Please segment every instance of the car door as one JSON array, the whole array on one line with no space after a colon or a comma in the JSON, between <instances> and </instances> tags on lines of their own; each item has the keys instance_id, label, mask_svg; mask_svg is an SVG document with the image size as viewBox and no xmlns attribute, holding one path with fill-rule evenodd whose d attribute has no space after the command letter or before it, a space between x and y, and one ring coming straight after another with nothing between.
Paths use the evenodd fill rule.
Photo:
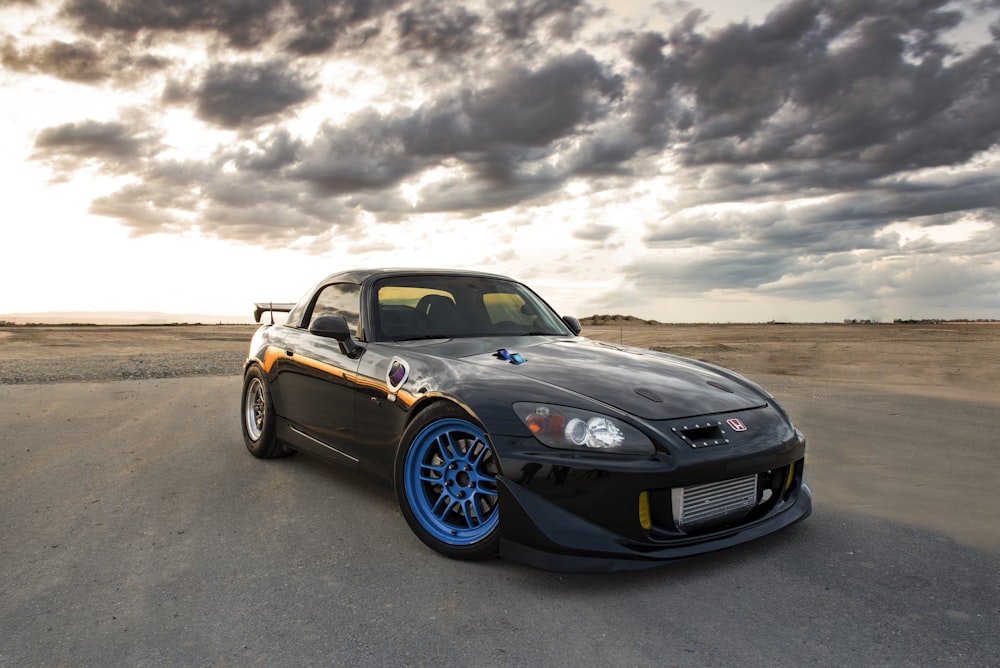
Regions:
<instances>
[{"instance_id":1,"label":"car door","mask_svg":"<svg viewBox=\"0 0 1000 668\"><path fill-rule=\"evenodd\" d=\"M343 351L336 340L310 333L307 328L297 328L286 333L285 350L278 368L278 383L281 388L283 409L293 435L294 445L346 463L356 464L358 459L355 422L358 366L361 355L351 358ZM307 319L308 324L324 314L344 316L355 332L359 321L360 291L357 284L337 283L321 288L314 301Z\"/></svg>"},{"instance_id":2,"label":"car door","mask_svg":"<svg viewBox=\"0 0 1000 668\"><path fill-rule=\"evenodd\" d=\"M364 467L376 476L391 477L395 453L406 424L412 397L408 390L401 398L390 385L390 375L395 368L394 363L398 361L407 364L406 370L394 380L402 384L408 371L408 356L398 346L370 343L358 369L359 382L356 415L357 441Z\"/></svg>"}]
</instances>

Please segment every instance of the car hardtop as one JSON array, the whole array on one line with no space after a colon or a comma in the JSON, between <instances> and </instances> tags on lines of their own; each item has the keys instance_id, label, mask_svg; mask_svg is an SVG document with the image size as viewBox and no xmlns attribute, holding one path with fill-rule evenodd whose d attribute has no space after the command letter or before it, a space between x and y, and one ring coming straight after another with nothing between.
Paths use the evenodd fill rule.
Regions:
<instances>
[{"instance_id":1,"label":"car hardtop","mask_svg":"<svg viewBox=\"0 0 1000 668\"><path fill-rule=\"evenodd\" d=\"M509 281L513 283L521 283L507 276L485 272L466 270L422 268L374 268L372 269L355 269L342 271L329 275L317 284L313 289L334 283L352 283L360 285L381 278L403 276L462 276L484 278Z\"/></svg>"},{"instance_id":2,"label":"car hardtop","mask_svg":"<svg viewBox=\"0 0 1000 668\"><path fill-rule=\"evenodd\" d=\"M558 314L536 293L526 285L507 276L486 272L455 269L423 268L373 268L369 269L352 269L331 274L314 285L292 309L284 325L296 328L306 328L305 317L320 292L326 287L338 284L359 286L361 293L359 332L364 331L371 335L370 341L390 341L399 340L398 335L406 328L400 325L399 332L386 331L379 323L387 318L386 323L395 322L392 317L402 315L393 311L393 305L382 308L375 297L374 286L382 280L403 279L471 279L505 283L531 294L538 304L552 314L559 328L567 326L567 322L561 320ZM417 338L442 338L427 332L414 331L403 338L410 340ZM442 300L446 298L429 295L425 298ZM443 305L434 313L439 314L446 310ZM445 338L452 338L456 332L451 332ZM569 331L579 332L571 326ZM472 335L466 332L462 336Z\"/></svg>"}]
</instances>

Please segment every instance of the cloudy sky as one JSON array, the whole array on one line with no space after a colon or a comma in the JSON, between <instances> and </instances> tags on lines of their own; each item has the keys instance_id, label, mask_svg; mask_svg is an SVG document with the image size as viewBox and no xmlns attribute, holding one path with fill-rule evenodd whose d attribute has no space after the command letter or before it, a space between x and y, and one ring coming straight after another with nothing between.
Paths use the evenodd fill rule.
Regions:
<instances>
[{"instance_id":1,"label":"cloudy sky","mask_svg":"<svg viewBox=\"0 0 1000 668\"><path fill-rule=\"evenodd\" d=\"M1000 0L859 0L596 2L581 0L493 0L467 3L413 0L0 0L0 190L3 194L0 312L134 310L227 315L249 313L253 300L296 300L315 280L340 269L368 266L439 266L482 269L511 275L534 287L564 314L625 313L666 321L836 321L844 318L951 317L1000 318Z\"/></svg>"}]
</instances>

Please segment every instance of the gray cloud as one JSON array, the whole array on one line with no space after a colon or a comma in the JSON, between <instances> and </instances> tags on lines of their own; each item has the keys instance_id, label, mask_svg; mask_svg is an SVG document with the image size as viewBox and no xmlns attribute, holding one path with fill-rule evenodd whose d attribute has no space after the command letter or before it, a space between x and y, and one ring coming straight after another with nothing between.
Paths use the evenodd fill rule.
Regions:
<instances>
[{"instance_id":1,"label":"gray cloud","mask_svg":"<svg viewBox=\"0 0 1000 668\"><path fill-rule=\"evenodd\" d=\"M562 198L567 181L584 178L596 205L613 211L637 182L670 183L670 195L636 244L638 257L623 276L643 290L749 289L794 295L874 294L851 275L859 258L916 258L945 248L929 240L906 243L884 231L895 222L926 228L976 219L998 229L1000 185L987 156L1000 142L1000 24L991 25L993 41L962 51L949 42L949 32L973 14L997 8L997 2L791 0L758 23L742 22L710 30L696 10L665 31L609 33L598 10L584 0L507 0L484 7L415 0L228 0L200 5L178 0L65 0L59 15L78 31L76 41L33 44L9 36L0 51L4 69L21 75L42 74L84 85L126 85L125 75L151 77L163 93L147 109L164 103L240 138L183 164L165 159L153 112L103 122L80 120L41 130L33 154L64 174L84 165L135 177L137 182L94 201L93 211L117 218L138 233L195 228L219 237L267 245L348 229L365 216L396 223L413 214L450 212L472 217L487 210L541 208ZM314 134L295 134L291 121L313 101L366 83L348 76L332 84L327 66L335 59L354 60L384 75L386 91L366 109L345 115L332 109ZM929 270L896 262L897 280L871 270L865 275L902 298L928 288ZM179 72L161 54L191 33L206 40L205 63L195 72ZM596 214L575 222L566 233L596 254L617 231ZM948 245L948 253L997 253L992 243ZM399 188L433 174L412 201ZM955 281L984 281L983 274L960 270ZM699 247L700 256L677 259L676 250Z\"/></svg>"},{"instance_id":2,"label":"gray cloud","mask_svg":"<svg viewBox=\"0 0 1000 668\"><path fill-rule=\"evenodd\" d=\"M596 120L608 109L607 104L622 96L622 85L619 78L606 72L604 67L591 55L579 52L563 57L557 57L534 69L523 67L505 67L495 72L489 85L420 109L417 114L402 121L405 146L409 152L420 155L456 154L499 146L546 147L556 140L580 129L580 124Z\"/></svg>"},{"instance_id":3,"label":"gray cloud","mask_svg":"<svg viewBox=\"0 0 1000 668\"><path fill-rule=\"evenodd\" d=\"M139 183L128 185L109 195L95 200L91 208L91 213L122 219L137 233L179 232L191 228L190 218L197 213L197 227L204 232L218 237L250 243L286 246L303 238L319 236L339 227L356 224L357 213L336 200L311 198L292 182L272 179L267 173L248 169L229 173L220 168L231 156L220 154L213 165L193 161L148 163ZM323 247L311 249L321 253Z\"/></svg>"},{"instance_id":4,"label":"gray cloud","mask_svg":"<svg viewBox=\"0 0 1000 668\"><path fill-rule=\"evenodd\" d=\"M830 170L844 164L838 175L840 185L861 182L903 170L961 162L1000 140L1000 116L992 111L1000 104L1000 54L995 43L965 55L957 54L941 40L943 32L959 23L961 12L945 8L948 0L927 0L916 4L797 1L780 7L762 25L733 24L709 36L699 33L695 22L684 23L667 36L652 34L636 35L628 52L638 70L635 120L639 133L655 141L682 141L681 157L690 165L715 164L746 165L765 162L792 163L800 170L800 180L810 185L827 184Z\"/></svg>"},{"instance_id":5,"label":"gray cloud","mask_svg":"<svg viewBox=\"0 0 1000 668\"><path fill-rule=\"evenodd\" d=\"M514 0L513 2L497 3L494 22L505 39L522 39L530 37L538 32L540 28L546 30L540 37L571 39L582 25L597 14L584 0Z\"/></svg>"},{"instance_id":6,"label":"gray cloud","mask_svg":"<svg viewBox=\"0 0 1000 668\"><path fill-rule=\"evenodd\" d=\"M606 241L614 234L617 229L615 226L596 223L590 223L574 231L571 235L575 238L587 241L598 242L602 242Z\"/></svg>"},{"instance_id":7,"label":"gray cloud","mask_svg":"<svg viewBox=\"0 0 1000 668\"><path fill-rule=\"evenodd\" d=\"M445 56L466 52L475 46L477 39L475 32L482 18L459 6L452 6L431 2L422 2L397 13L396 20L400 48L404 50L421 50L433 52Z\"/></svg>"},{"instance_id":8,"label":"gray cloud","mask_svg":"<svg viewBox=\"0 0 1000 668\"><path fill-rule=\"evenodd\" d=\"M253 152L242 146L233 159L240 170L246 170L268 174L275 173L284 168L299 162L301 153L304 149L303 142L294 138L287 130L281 129L271 134L258 143L259 150Z\"/></svg>"},{"instance_id":9,"label":"gray cloud","mask_svg":"<svg viewBox=\"0 0 1000 668\"><path fill-rule=\"evenodd\" d=\"M793 209L776 201L764 208L757 207L720 214L711 211L701 211L670 218L655 226L646 238L651 243L701 243L733 236L742 230L749 230L764 235L776 225L791 221L802 229L811 228L810 236L821 239L837 230L877 230L896 221L912 220L919 225L919 219L982 210L997 214L1000 210L1000 174L974 172L970 174L873 182L869 187L831 195L806 204L797 204ZM779 239L763 237L769 244Z\"/></svg>"},{"instance_id":10,"label":"gray cloud","mask_svg":"<svg viewBox=\"0 0 1000 668\"><path fill-rule=\"evenodd\" d=\"M388 14L403 3L394 0L289 0L293 18L289 27L294 37L285 44L285 48L302 55L315 55L327 53L335 47L354 48L363 44L380 33L382 29L378 22L380 18Z\"/></svg>"},{"instance_id":11,"label":"gray cloud","mask_svg":"<svg viewBox=\"0 0 1000 668\"><path fill-rule=\"evenodd\" d=\"M488 209L515 203L555 188L566 177L541 164L559 148L554 144L604 116L621 92L617 77L606 74L598 62L589 55L578 53L553 59L537 68L501 68L483 88L461 91L405 114L385 116L371 110L357 115L343 126L326 125L313 143L303 151L302 161L288 172L289 177L311 183L321 194L336 195L395 186L404 178L450 158L465 166L467 174L457 183L444 183L428 190L422 210Z\"/></svg>"},{"instance_id":12,"label":"gray cloud","mask_svg":"<svg viewBox=\"0 0 1000 668\"><path fill-rule=\"evenodd\" d=\"M341 127L325 125L317 137L303 152L302 160L288 171L289 178L303 181L311 185L318 195L336 196L369 189L395 187L403 177L414 171L414 162L406 156L400 137L388 130L386 120L373 110L354 117L349 125Z\"/></svg>"},{"instance_id":13,"label":"gray cloud","mask_svg":"<svg viewBox=\"0 0 1000 668\"><path fill-rule=\"evenodd\" d=\"M32 48L19 52L12 39L8 38L0 51L4 67L14 71L31 71L48 73L58 78L73 81L88 82L101 81L109 77L109 71L101 59L95 46L89 42L68 43L56 41L43 48Z\"/></svg>"},{"instance_id":14,"label":"gray cloud","mask_svg":"<svg viewBox=\"0 0 1000 668\"><path fill-rule=\"evenodd\" d=\"M49 161L61 171L76 169L94 161L110 173L119 173L132 168L157 141L155 134L136 124L121 122L102 122L88 120L77 123L69 123L44 129L36 135L34 159Z\"/></svg>"},{"instance_id":15,"label":"gray cloud","mask_svg":"<svg viewBox=\"0 0 1000 668\"><path fill-rule=\"evenodd\" d=\"M363 27L398 4L392 0L225 0L205 3L189 2L185 0L127 0L116 2L101 0L67 0L62 7L61 14L72 21L82 32L101 35L111 33L127 39L137 38L146 34L195 32L222 37L229 47L244 50L254 49L278 40L282 48L301 55L314 55L328 52L347 33L358 29L366 36L378 31Z\"/></svg>"},{"instance_id":16,"label":"gray cloud","mask_svg":"<svg viewBox=\"0 0 1000 668\"><path fill-rule=\"evenodd\" d=\"M173 32L196 31L217 32L227 37L231 46L249 48L259 44L273 33L272 13L282 4L282 0L225 0L207 3L189 2L182 0L125 0L121 2L110 2L103 0L69 0L62 5L61 13L75 22L81 32L102 34L108 32L136 36L143 32Z\"/></svg>"},{"instance_id":17,"label":"gray cloud","mask_svg":"<svg viewBox=\"0 0 1000 668\"><path fill-rule=\"evenodd\" d=\"M89 84L98 84L108 80L113 80L120 84L131 83L140 77L164 69L168 64L166 60L151 54L143 54L135 57L126 51L119 49L104 52L96 43L86 40L72 42L52 41L43 46L31 46L19 49L14 39L8 36L0 50L0 64L10 71L45 74L68 81Z\"/></svg>"},{"instance_id":18,"label":"gray cloud","mask_svg":"<svg viewBox=\"0 0 1000 668\"><path fill-rule=\"evenodd\" d=\"M264 63L215 64L207 70L200 82L190 87L174 82L166 87L163 100L176 104L193 103L196 116L207 122L231 129L254 126L272 120L308 101L316 93L316 87L310 83L309 77L296 72L285 62L272 61Z\"/></svg>"},{"instance_id":19,"label":"gray cloud","mask_svg":"<svg viewBox=\"0 0 1000 668\"><path fill-rule=\"evenodd\" d=\"M469 69L476 79L442 86L422 107L406 112L365 112L335 124L329 122L312 142L300 140L274 176L310 183L320 196L337 197L396 187L403 178L450 159L464 165L473 180L466 184L441 185L425 208L453 210L497 187L494 207L545 194L576 174L632 175L642 170L638 158L671 149L699 180L702 201L732 201L781 196L807 187L833 193L848 187L867 187L881 177L922 167L960 163L1000 140L1000 55L994 43L967 54L955 54L939 37L962 17L942 0L929 0L900 8L891 3L818 2L801 0L782 6L759 25L734 24L710 34L701 33L696 13L666 34L647 33L631 36L624 48L633 69L602 61L584 49L535 62L534 50L509 47L503 67ZM274 0L196 6L164 0L152 3L69 0L62 11L88 29L132 32L214 31L239 47L286 39L282 18L333 19L341 26L362 24L385 14L393 5L373 2L285 2ZM165 102L191 105L197 117L225 128L248 128L278 119L309 101L318 90L308 75L288 61L272 60L262 63L210 64L200 82L173 82L165 88ZM486 20L468 10L419 2L403 6L393 15L401 50L426 50L474 63L473 47L485 49L480 25L503 25L503 39L526 39L540 26L569 21L578 27L597 14L578 0L541 0L503 3ZM83 41L75 47L78 77L101 77L94 50ZM988 194L969 199L950 197L953 208L990 206Z\"/></svg>"},{"instance_id":20,"label":"gray cloud","mask_svg":"<svg viewBox=\"0 0 1000 668\"><path fill-rule=\"evenodd\" d=\"M745 289L760 290L763 285L777 280L786 274L801 272L805 262L792 254L780 256L762 253L749 253L741 249L734 249L696 257L663 259L651 256L637 260L624 268L624 276L632 282L637 290L646 294L673 294L683 296L702 293L715 289Z\"/></svg>"}]
</instances>

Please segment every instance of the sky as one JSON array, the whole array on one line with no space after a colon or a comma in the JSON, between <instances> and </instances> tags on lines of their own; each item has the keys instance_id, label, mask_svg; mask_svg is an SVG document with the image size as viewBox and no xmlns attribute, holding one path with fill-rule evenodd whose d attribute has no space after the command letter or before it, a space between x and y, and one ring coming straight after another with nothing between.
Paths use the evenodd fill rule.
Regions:
<instances>
[{"instance_id":1,"label":"sky","mask_svg":"<svg viewBox=\"0 0 1000 668\"><path fill-rule=\"evenodd\" d=\"M564 315L626 314L668 322L839 321L846 318L1000 318L1000 0L856 0L600 2L581 0L507 0L459 3L427 0L0 0L0 231L0 314L54 311L125 311L249 315L254 301L294 301L328 273L360 267L442 267L487 270L524 281Z\"/></svg>"}]
</instances>

